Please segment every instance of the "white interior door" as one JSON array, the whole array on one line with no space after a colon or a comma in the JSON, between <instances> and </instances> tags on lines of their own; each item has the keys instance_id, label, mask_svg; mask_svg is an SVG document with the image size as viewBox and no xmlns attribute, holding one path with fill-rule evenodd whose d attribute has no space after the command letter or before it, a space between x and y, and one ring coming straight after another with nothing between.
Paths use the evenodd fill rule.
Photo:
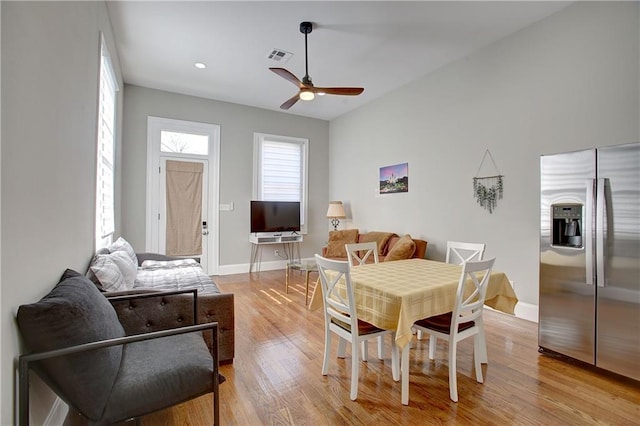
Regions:
<instances>
[{"instance_id":1,"label":"white interior door","mask_svg":"<svg viewBox=\"0 0 640 426\"><path fill-rule=\"evenodd\" d=\"M178 158L166 156L161 156L158 207L159 216L158 225L159 251L164 254L181 257L198 258L206 273L208 270L208 237L209 233L208 216L208 160Z\"/></svg>"}]
</instances>

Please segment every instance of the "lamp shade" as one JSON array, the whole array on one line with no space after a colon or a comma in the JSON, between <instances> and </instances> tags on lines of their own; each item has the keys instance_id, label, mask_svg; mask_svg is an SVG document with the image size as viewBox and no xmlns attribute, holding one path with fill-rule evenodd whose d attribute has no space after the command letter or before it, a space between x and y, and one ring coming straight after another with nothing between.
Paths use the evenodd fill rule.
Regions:
<instances>
[{"instance_id":1,"label":"lamp shade","mask_svg":"<svg viewBox=\"0 0 640 426\"><path fill-rule=\"evenodd\" d=\"M344 207L342 203L342 201L330 201L326 216L328 218L335 218L342 219L346 218Z\"/></svg>"}]
</instances>

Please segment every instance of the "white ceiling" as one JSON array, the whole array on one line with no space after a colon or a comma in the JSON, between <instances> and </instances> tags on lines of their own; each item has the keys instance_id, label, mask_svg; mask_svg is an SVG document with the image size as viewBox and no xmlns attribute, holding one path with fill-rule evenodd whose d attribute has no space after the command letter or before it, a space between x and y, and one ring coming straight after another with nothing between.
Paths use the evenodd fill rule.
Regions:
<instances>
[{"instance_id":1,"label":"white ceiling","mask_svg":"<svg viewBox=\"0 0 640 426\"><path fill-rule=\"evenodd\" d=\"M279 106L297 92L297 87L267 69L274 66L286 68L301 79L304 74L304 36L299 30L300 21L312 21L315 27L308 36L309 74L316 86L356 86L366 88L360 96L323 96L309 102L298 101L288 113L329 120L360 106L546 17L567 6L571 2L557 1L422 1L404 2L359 1L286 1L282 2L206 1L108 1L107 6L113 27L125 82L131 84L279 111ZM268 56L274 48L293 53L293 57L285 64L269 60ZM194 63L199 61L209 65L204 71L195 68Z\"/></svg>"}]
</instances>

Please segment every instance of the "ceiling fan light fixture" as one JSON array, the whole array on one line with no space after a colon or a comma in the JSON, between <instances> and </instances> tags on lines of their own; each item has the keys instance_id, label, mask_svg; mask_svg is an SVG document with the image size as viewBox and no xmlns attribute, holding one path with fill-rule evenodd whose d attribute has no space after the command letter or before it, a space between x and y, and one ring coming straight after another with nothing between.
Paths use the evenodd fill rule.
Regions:
<instances>
[{"instance_id":1,"label":"ceiling fan light fixture","mask_svg":"<svg viewBox=\"0 0 640 426\"><path fill-rule=\"evenodd\" d=\"M315 87L312 82L308 72L308 59L307 38L308 34L312 32L313 26L312 22L305 21L300 24L300 32L304 34L305 46L305 75L301 80L292 73L284 68L276 67L270 67L269 70L297 86L299 90L297 94L284 102L279 108L286 110L290 109L299 100L310 101L314 99L316 94L322 96L327 94L334 95L355 96L361 94L365 88L357 87Z\"/></svg>"},{"instance_id":2,"label":"ceiling fan light fixture","mask_svg":"<svg viewBox=\"0 0 640 426\"><path fill-rule=\"evenodd\" d=\"M314 91L304 90L300 92L299 97L301 100L308 101L313 100L315 96L313 92Z\"/></svg>"}]
</instances>

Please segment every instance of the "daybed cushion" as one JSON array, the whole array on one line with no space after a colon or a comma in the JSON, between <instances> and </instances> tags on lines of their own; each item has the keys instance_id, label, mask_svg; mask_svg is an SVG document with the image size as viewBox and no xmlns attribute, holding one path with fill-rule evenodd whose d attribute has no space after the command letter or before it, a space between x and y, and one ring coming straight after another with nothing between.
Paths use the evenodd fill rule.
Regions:
<instances>
[{"instance_id":1,"label":"daybed cushion","mask_svg":"<svg viewBox=\"0 0 640 426\"><path fill-rule=\"evenodd\" d=\"M397 260L408 259L412 257L414 253L416 248L416 244L408 233L402 237L393 245L387 254L385 258L385 262Z\"/></svg>"},{"instance_id":2,"label":"daybed cushion","mask_svg":"<svg viewBox=\"0 0 640 426\"><path fill-rule=\"evenodd\" d=\"M209 276L205 273L199 263L192 259L182 259L178 260L164 261L145 260L138 270L134 288L149 288L161 291L169 291L196 288L199 296L210 294L216 294L220 292Z\"/></svg>"},{"instance_id":3,"label":"daybed cushion","mask_svg":"<svg viewBox=\"0 0 640 426\"><path fill-rule=\"evenodd\" d=\"M17 322L27 348L35 353L106 339L124 337L125 333L112 306L91 281L80 273L67 269L58 284L38 302L20 306L17 315ZM57 382L61 394L76 402L79 410L91 418L100 418L118 371L122 358L122 346L115 346L67 356L54 358L41 362L38 366Z\"/></svg>"},{"instance_id":4,"label":"daybed cushion","mask_svg":"<svg viewBox=\"0 0 640 426\"><path fill-rule=\"evenodd\" d=\"M346 230L332 231L329 234L329 239L325 256L329 258L346 258L347 256L345 245L355 243L358 241L358 229L350 229Z\"/></svg>"}]
</instances>

